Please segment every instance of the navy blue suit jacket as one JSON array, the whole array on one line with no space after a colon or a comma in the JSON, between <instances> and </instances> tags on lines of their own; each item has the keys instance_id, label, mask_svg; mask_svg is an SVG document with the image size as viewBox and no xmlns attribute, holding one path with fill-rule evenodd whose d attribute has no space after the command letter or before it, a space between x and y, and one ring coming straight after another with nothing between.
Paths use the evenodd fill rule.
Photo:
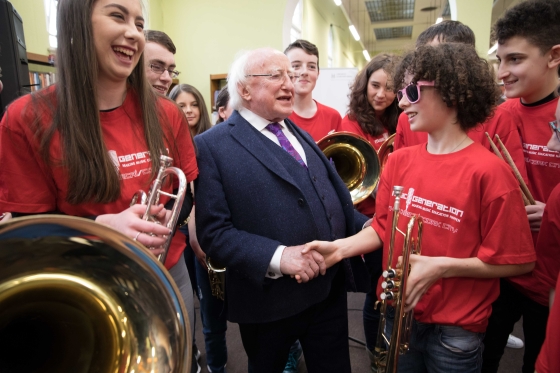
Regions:
<instances>
[{"instance_id":1,"label":"navy blue suit jacket","mask_svg":"<svg viewBox=\"0 0 560 373\"><path fill-rule=\"evenodd\" d=\"M341 264L337 264L328 270L325 276L320 276L304 284L299 284L289 276L276 279L265 278L266 272L275 251L279 245L291 246L304 244L317 238L317 231L312 212L296 182L279 159L270 153L263 141L271 141L260 133L235 110L228 120L195 137L199 175L195 182L196 218L197 234L200 245L209 257L227 267L226 278L226 298L229 321L244 323L256 323L273 321L294 315L325 299L329 293L332 278ZM367 218L354 210L348 190L334 169L309 135L287 119L286 125L312 148L320 157L328 170L329 178L340 200L345 215L347 236L353 235L364 223ZM347 278L358 283L367 282L362 273L353 277L348 262L343 262Z\"/></svg>"}]
</instances>

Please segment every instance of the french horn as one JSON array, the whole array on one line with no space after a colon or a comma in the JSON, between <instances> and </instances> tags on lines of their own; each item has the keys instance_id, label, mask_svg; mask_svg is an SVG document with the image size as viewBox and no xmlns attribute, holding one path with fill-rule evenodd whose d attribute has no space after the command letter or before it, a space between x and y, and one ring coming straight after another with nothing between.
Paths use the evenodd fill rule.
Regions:
<instances>
[{"instance_id":1,"label":"french horn","mask_svg":"<svg viewBox=\"0 0 560 373\"><path fill-rule=\"evenodd\" d=\"M170 275L163 266L145 247L111 228L86 219L59 215L37 215L13 219L0 225L0 371L10 373L54 372L113 373L179 373L190 372L192 348L189 320L180 294Z\"/></svg>"},{"instance_id":2,"label":"french horn","mask_svg":"<svg viewBox=\"0 0 560 373\"><path fill-rule=\"evenodd\" d=\"M377 153L371 144L365 138L350 132L341 131L330 133L317 142L317 145L334 166L337 172L347 187L351 195L354 206L361 202L371 195L376 188L382 171L387 161L388 156L393 150L394 134L388 137L381 146Z\"/></svg>"}]
</instances>

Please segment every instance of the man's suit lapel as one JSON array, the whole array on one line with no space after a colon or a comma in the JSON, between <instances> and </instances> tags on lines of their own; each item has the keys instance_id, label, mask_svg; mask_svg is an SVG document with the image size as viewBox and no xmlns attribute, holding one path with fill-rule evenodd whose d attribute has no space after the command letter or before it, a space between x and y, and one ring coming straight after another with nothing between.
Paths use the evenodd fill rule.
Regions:
<instances>
[{"instance_id":1,"label":"man's suit lapel","mask_svg":"<svg viewBox=\"0 0 560 373\"><path fill-rule=\"evenodd\" d=\"M228 121L231 128L230 132L232 137L238 141L241 145L267 168L274 173L299 189L299 187L280 161L266 148L263 142L263 135L261 134L249 123L240 115L236 111ZM264 138L265 142L270 140Z\"/></svg>"}]
</instances>

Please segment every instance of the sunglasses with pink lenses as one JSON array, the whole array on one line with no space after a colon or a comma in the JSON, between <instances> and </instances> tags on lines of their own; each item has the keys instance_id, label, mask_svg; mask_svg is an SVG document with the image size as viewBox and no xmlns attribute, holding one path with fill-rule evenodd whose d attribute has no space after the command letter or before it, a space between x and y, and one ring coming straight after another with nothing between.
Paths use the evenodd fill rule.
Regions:
<instances>
[{"instance_id":1,"label":"sunglasses with pink lenses","mask_svg":"<svg viewBox=\"0 0 560 373\"><path fill-rule=\"evenodd\" d=\"M397 94L398 101L401 101L404 95L411 104L417 103L420 99L421 95L421 86L434 86L434 82L424 81L419 81L415 83L411 83L403 89L398 91Z\"/></svg>"}]
</instances>

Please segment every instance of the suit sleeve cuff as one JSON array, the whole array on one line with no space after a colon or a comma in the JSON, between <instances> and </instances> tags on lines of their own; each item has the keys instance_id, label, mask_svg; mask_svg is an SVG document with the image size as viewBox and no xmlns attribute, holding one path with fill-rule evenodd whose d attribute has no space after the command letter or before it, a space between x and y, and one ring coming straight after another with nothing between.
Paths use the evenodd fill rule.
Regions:
<instances>
[{"instance_id":1,"label":"suit sleeve cuff","mask_svg":"<svg viewBox=\"0 0 560 373\"><path fill-rule=\"evenodd\" d=\"M282 277L283 275L280 270L280 265L281 259L283 252L286 247L287 246L281 245L276 249L276 250L272 258L266 273L265 277L273 279L276 279Z\"/></svg>"}]
</instances>

